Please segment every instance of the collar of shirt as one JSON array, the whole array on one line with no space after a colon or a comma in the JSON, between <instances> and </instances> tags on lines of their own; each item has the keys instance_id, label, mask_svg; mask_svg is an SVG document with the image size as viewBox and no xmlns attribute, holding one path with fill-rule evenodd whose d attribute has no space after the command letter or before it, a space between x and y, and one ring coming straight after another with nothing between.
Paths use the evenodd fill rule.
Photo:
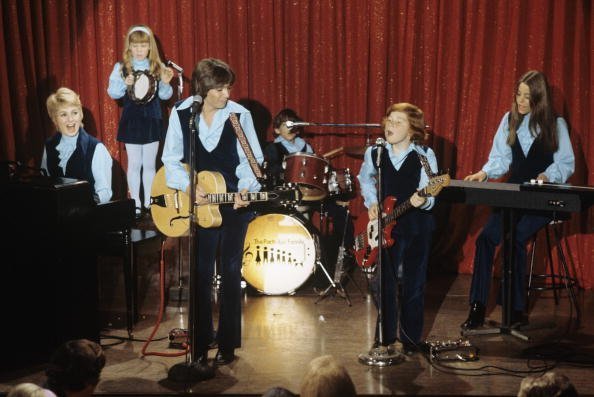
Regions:
<instances>
[{"instance_id":1,"label":"collar of shirt","mask_svg":"<svg viewBox=\"0 0 594 397\"><path fill-rule=\"evenodd\" d=\"M307 152L307 148L304 148L305 144L305 140L304 139L300 137L296 137L293 142L288 141L288 140L281 136L279 136L275 138L274 142L276 143L280 142L286 148L289 153L294 153L298 152L302 149Z\"/></svg>"},{"instance_id":2,"label":"collar of shirt","mask_svg":"<svg viewBox=\"0 0 594 397\"><path fill-rule=\"evenodd\" d=\"M78 133L74 136L70 136L62 135L59 143L56 147L59 154L59 166L63 168L65 167L67 162L76 148L76 145L79 134Z\"/></svg>"},{"instance_id":3,"label":"collar of shirt","mask_svg":"<svg viewBox=\"0 0 594 397\"><path fill-rule=\"evenodd\" d=\"M134 70L148 70L149 68L149 62L148 58L142 59L144 60L139 61L135 59L132 60L132 65Z\"/></svg>"},{"instance_id":4,"label":"collar of shirt","mask_svg":"<svg viewBox=\"0 0 594 397\"><path fill-rule=\"evenodd\" d=\"M524 117L517 131L517 137L521 147L524 155L527 155L533 142L534 142L535 138L530 130L529 125L531 113L527 113ZM536 130L539 135L540 132L540 128L539 130L538 125Z\"/></svg>"},{"instance_id":5,"label":"collar of shirt","mask_svg":"<svg viewBox=\"0 0 594 397\"><path fill-rule=\"evenodd\" d=\"M414 143L410 144L406 151L399 153L395 153L392 148L392 144L386 143L386 147L387 147L390 160L394 167L398 170L410 152L414 151L421 152Z\"/></svg>"},{"instance_id":6,"label":"collar of shirt","mask_svg":"<svg viewBox=\"0 0 594 397\"><path fill-rule=\"evenodd\" d=\"M250 113L247 109L241 105L233 101L229 100L225 108L219 109L216 112L210 127L207 125L201 117L197 120L199 129L199 137L206 150L210 152L216 147L220 139L223 129L225 123L228 118L230 113L242 114L243 113ZM193 102L193 97L188 97L176 108L179 110L190 108Z\"/></svg>"}]
</instances>

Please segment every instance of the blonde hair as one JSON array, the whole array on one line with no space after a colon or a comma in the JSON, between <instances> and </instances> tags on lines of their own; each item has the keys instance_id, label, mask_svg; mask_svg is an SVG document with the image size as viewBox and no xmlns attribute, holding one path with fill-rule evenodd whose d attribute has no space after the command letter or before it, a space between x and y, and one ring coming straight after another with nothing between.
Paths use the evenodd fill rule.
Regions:
<instances>
[{"instance_id":1,"label":"blonde hair","mask_svg":"<svg viewBox=\"0 0 594 397\"><path fill-rule=\"evenodd\" d=\"M300 393L300 397L345 397L356 396L356 391L352 380L345 367L341 364L331 355L325 355L313 359L308 365L308 369L303 380Z\"/></svg>"},{"instance_id":2,"label":"blonde hair","mask_svg":"<svg viewBox=\"0 0 594 397\"><path fill-rule=\"evenodd\" d=\"M133 58L130 47L131 43L149 43L149 51L148 55L149 63L149 73L156 77L160 77L161 68L164 67L160 58L157 45L152 31L147 25L132 25L128 30L125 38L123 55L122 72L125 75L124 71L133 72L132 59Z\"/></svg>"},{"instance_id":3,"label":"blonde hair","mask_svg":"<svg viewBox=\"0 0 594 397\"><path fill-rule=\"evenodd\" d=\"M46 101L46 105L49 117L56 125L55 119L59 110L60 109L67 106L73 106L78 107L82 116L82 106L80 98L78 94L72 90L66 87L60 87L57 91L49 96Z\"/></svg>"},{"instance_id":4,"label":"blonde hair","mask_svg":"<svg viewBox=\"0 0 594 397\"><path fill-rule=\"evenodd\" d=\"M52 396L55 397L54 393L35 384L31 383L21 383L11 388L6 397L48 397Z\"/></svg>"},{"instance_id":5,"label":"blonde hair","mask_svg":"<svg viewBox=\"0 0 594 397\"><path fill-rule=\"evenodd\" d=\"M554 371L550 371L539 377L527 377L522 380L517 396L520 397L539 397L543 396L552 397L569 397L578 396L577 390L565 375L556 373Z\"/></svg>"}]
</instances>

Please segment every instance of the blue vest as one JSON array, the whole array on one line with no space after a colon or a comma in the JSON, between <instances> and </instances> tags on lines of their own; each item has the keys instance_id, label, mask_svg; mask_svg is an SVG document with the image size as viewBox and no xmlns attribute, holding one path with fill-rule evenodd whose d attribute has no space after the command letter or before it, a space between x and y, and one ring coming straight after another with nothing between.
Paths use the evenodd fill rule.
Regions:
<instances>
[{"instance_id":1,"label":"blue vest","mask_svg":"<svg viewBox=\"0 0 594 397\"><path fill-rule=\"evenodd\" d=\"M420 173L422 166L419 158L419 154L415 151L411 151L407 156L399 170L394 167L389 157L387 150L383 150L381 155L380 166L382 170L382 201L389 196L393 196L397 198L396 207L407 200L417 191L420 180ZM415 208L411 208L397 219L392 235L401 234L413 234L428 233L434 229L434 221L430 212ZM377 148L373 148L371 155L374 162L374 168L378 168L375 161L377 154Z\"/></svg>"},{"instance_id":2,"label":"blue vest","mask_svg":"<svg viewBox=\"0 0 594 397\"><path fill-rule=\"evenodd\" d=\"M47 166L49 173L53 176L71 178L88 181L93 187L95 182L92 171L92 162L96 146L100 142L94 137L90 135L81 127L79 130L75 150L67 162L65 175L59 164L59 155L57 147L61 140L62 135L58 133L48 139L45 144L47 159Z\"/></svg>"},{"instance_id":3,"label":"blue vest","mask_svg":"<svg viewBox=\"0 0 594 397\"><path fill-rule=\"evenodd\" d=\"M540 136L535 139L530 148L527 155L524 154L518 139L517 138L511 148L512 150L512 161L510 167L510 175L508 181L510 183L521 183L526 182L537 177L539 173L544 172L549 165L553 163L553 153L546 150L540 137Z\"/></svg>"},{"instance_id":4,"label":"blue vest","mask_svg":"<svg viewBox=\"0 0 594 397\"><path fill-rule=\"evenodd\" d=\"M200 140L196 135L196 152L197 158L196 167L196 171L215 171L221 173L225 180L227 192L237 192L239 179L236 175L236 170L240 162L237 150L237 138L232 125L231 121L227 118L220 139L216 147L210 153L205 149ZM189 124L191 113L191 107L181 110L177 110L182 130L184 151L182 162L189 164L190 154L190 142L191 132ZM224 205L219 208L223 216L223 223L227 217L238 213L229 205Z\"/></svg>"}]
</instances>

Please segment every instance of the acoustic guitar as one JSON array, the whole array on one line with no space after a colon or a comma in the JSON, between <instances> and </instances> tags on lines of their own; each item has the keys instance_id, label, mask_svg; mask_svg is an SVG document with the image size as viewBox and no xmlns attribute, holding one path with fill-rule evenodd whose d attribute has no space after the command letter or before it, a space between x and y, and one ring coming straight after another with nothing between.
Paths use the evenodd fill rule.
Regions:
<instances>
[{"instance_id":1,"label":"acoustic guitar","mask_svg":"<svg viewBox=\"0 0 594 397\"><path fill-rule=\"evenodd\" d=\"M375 264L378 253L379 228L377 219L370 222L368 212L363 212L359 216L355 226L355 238L354 253L357 264L361 267L368 270ZM389 196L384 199L383 206L383 248L391 247L395 242L391 235L392 230L396 224L396 219L413 207L409 199L395 207L397 199L393 196ZM423 197L429 197L436 196L444 187L449 185L451 177L447 174L442 174L429 179L428 185L416 193Z\"/></svg>"},{"instance_id":2,"label":"acoustic guitar","mask_svg":"<svg viewBox=\"0 0 594 397\"><path fill-rule=\"evenodd\" d=\"M154 178L151 190L151 215L156 226L165 236L174 237L185 235L189 232L189 220L190 198L186 192L170 188L166 185L165 168L164 166L159 169ZM208 204L202 205L195 205L194 209L196 221L200 227L207 228L219 227L222 223L222 218L218 205L233 204L238 193L226 192L226 184L222 174L212 171L202 171L196 174L196 182L207 194ZM264 192L249 192L241 195L242 199L249 202L269 202L276 205L287 206L299 204L301 197L301 192L295 187L285 186L272 191ZM186 171L190 168L185 164Z\"/></svg>"}]
</instances>

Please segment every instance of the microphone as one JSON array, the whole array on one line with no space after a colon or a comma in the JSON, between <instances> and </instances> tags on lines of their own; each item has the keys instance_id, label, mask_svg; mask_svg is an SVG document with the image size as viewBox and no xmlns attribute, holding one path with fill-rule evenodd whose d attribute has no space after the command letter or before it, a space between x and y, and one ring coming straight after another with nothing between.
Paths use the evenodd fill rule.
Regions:
<instances>
[{"instance_id":1,"label":"microphone","mask_svg":"<svg viewBox=\"0 0 594 397\"><path fill-rule=\"evenodd\" d=\"M199 108L201 105L203 101L202 97L199 95L197 94L193 96L193 100L192 107L191 111L192 115L196 115L198 112Z\"/></svg>"},{"instance_id":2,"label":"microphone","mask_svg":"<svg viewBox=\"0 0 594 397\"><path fill-rule=\"evenodd\" d=\"M291 121L289 120L285 122L286 127L289 129L295 128L298 127L307 126L316 125L316 123L309 122Z\"/></svg>"},{"instance_id":3,"label":"microphone","mask_svg":"<svg viewBox=\"0 0 594 397\"><path fill-rule=\"evenodd\" d=\"M385 139L381 138L381 137L376 139L375 145L377 149L376 165L378 168L380 167L382 151L384 148L386 142Z\"/></svg>"},{"instance_id":4,"label":"microphone","mask_svg":"<svg viewBox=\"0 0 594 397\"><path fill-rule=\"evenodd\" d=\"M181 73L183 72L183 68L182 68L178 65L172 61L170 60L168 61L167 62L167 66L170 66L178 72Z\"/></svg>"}]
</instances>

